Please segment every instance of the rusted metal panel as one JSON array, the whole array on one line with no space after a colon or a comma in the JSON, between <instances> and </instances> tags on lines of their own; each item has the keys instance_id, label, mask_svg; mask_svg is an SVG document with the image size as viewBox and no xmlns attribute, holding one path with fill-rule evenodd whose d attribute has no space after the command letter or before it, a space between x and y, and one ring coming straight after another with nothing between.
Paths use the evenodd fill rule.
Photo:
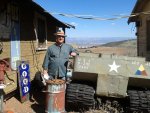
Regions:
<instances>
[{"instance_id":1,"label":"rusted metal panel","mask_svg":"<svg viewBox=\"0 0 150 113\"><path fill-rule=\"evenodd\" d=\"M54 80L48 80L47 83L47 87L46 102L46 108L45 112L48 113L64 113L65 111L65 93L66 85L64 80L61 80L58 79Z\"/></svg>"}]
</instances>

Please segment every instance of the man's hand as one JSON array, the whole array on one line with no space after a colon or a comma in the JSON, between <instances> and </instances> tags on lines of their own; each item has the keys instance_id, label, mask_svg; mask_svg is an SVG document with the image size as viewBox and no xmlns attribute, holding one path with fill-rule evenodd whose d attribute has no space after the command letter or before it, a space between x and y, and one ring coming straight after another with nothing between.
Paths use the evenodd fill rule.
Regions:
<instances>
[{"instance_id":1,"label":"man's hand","mask_svg":"<svg viewBox=\"0 0 150 113\"><path fill-rule=\"evenodd\" d=\"M43 75L48 75L48 74L47 70L43 70Z\"/></svg>"},{"instance_id":2,"label":"man's hand","mask_svg":"<svg viewBox=\"0 0 150 113\"><path fill-rule=\"evenodd\" d=\"M72 56L76 56L77 54L75 52L71 52L70 56L71 55Z\"/></svg>"},{"instance_id":3,"label":"man's hand","mask_svg":"<svg viewBox=\"0 0 150 113\"><path fill-rule=\"evenodd\" d=\"M48 76L47 70L43 70L43 73L44 79L48 80L49 78L49 74Z\"/></svg>"}]
</instances>

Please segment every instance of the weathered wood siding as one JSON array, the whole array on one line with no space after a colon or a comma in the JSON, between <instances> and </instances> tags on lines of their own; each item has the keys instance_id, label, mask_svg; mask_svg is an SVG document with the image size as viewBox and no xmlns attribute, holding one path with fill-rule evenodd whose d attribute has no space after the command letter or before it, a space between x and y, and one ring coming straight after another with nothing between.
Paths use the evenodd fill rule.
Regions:
<instances>
[{"instance_id":1,"label":"weathered wood siding","mask_svg":"<svg viewBox=\"0 0 150 113\"><path fill-rule=\"evenodd\" d=\"M139 18L141 18L140 25L137 29L137 33L138 33L137 37L138 41L138 55L141 56L146 56L146 33L145 26L146 28L146 24L145 20L146 22L145 18L146 19L145 15L141 15L143 16Z\"/></svg>"},{"instance_id":2,"label":"weathered wood siding","mask_svg":"<svg viewBox=\"0 0 150 113\"><path fill-rule=\"evenodd\" d=\"M23 40L29 41L27 40L36 40L34 30L34 26L33 22L34 16L34 12L33 8L27 5L25 6L21 6L20 9L20 38L21 42Z\"/></svg>"},{"instance_id":3,"label":"weathered wood siding","mask_svg":"<svg viewBox=\"0 0 150 113\"><path fill-rule=\"evenodd\" d=\"M53 23L48 22L47 25L47 40L50 41L54 42L55 41L55 37L54 34L56 31L56 27L57 26L53 25Z\"/></svg>"},{"instance_id":4,"label":"weathered wood siding","mask_svg":"<svg viewBox=\"0 0 150 113\"><path fill-rule=\"evenodd\" d=\"M150 38L150 36L147 36L147 22L146 24L147 20L150 20L150 15L148 14L143 14L139 16L140 24L139 28L138 26L137 29L137 37L138 43L137 41L138 47L138 56L146 57L149 61L150 59L149 60L150 57L150 51L147 51L147 38ZM141 12L149 11L150 9L150 1L145 5L147 6L144 6L143 10Z\"/></svg>"}]
</instances>

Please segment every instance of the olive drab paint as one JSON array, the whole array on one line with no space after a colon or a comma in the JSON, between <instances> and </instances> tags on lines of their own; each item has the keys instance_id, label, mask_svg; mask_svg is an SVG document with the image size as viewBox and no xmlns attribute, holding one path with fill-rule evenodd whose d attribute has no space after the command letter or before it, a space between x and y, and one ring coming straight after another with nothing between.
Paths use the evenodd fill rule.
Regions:
<instances>
[{"instance_id":1,"label":"olive drab paint","mask_svg":"<svg viewBox=\"0 0 150 113\"><path fill-rule=\"evenodd\" d=\"M138 57L120 56L103 54L83 53L76 57L75 56L74 65L74 72L73 77L72 75L73 80L83 80L97 82L96 91L96 95L102 96L115 97L126 97L127 95L127 88L128 86L143 87L150 88L149 82L150 78L150 62L146 61L145 62L145 58Z\"/></svg>"}]
</instances>

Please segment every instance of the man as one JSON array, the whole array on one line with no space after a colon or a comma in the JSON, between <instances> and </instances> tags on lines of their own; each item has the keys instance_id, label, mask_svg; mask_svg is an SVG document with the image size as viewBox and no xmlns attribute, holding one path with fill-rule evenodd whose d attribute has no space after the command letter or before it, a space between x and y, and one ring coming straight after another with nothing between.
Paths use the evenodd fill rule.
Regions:
<instances>
[{"instance_id":1,"label":"man","mask_svg":"<svg viewBox=\"0 0 150 113\"><path fill-rule=\"evenodd\" d=\"M64 39L66 36L62 30L58 30L58 31L59 32L55 33L56 39L56 43L48 47L44 60L42 67L43 67L43 72L44 76L48 76L49 74L50 79L56 79L54 78L61 79L66 79L67 67L68 62L69 58L69 55L74 56L76 56L76 50L70 45L64 43Z\"/></svg>"}]
</instances>

